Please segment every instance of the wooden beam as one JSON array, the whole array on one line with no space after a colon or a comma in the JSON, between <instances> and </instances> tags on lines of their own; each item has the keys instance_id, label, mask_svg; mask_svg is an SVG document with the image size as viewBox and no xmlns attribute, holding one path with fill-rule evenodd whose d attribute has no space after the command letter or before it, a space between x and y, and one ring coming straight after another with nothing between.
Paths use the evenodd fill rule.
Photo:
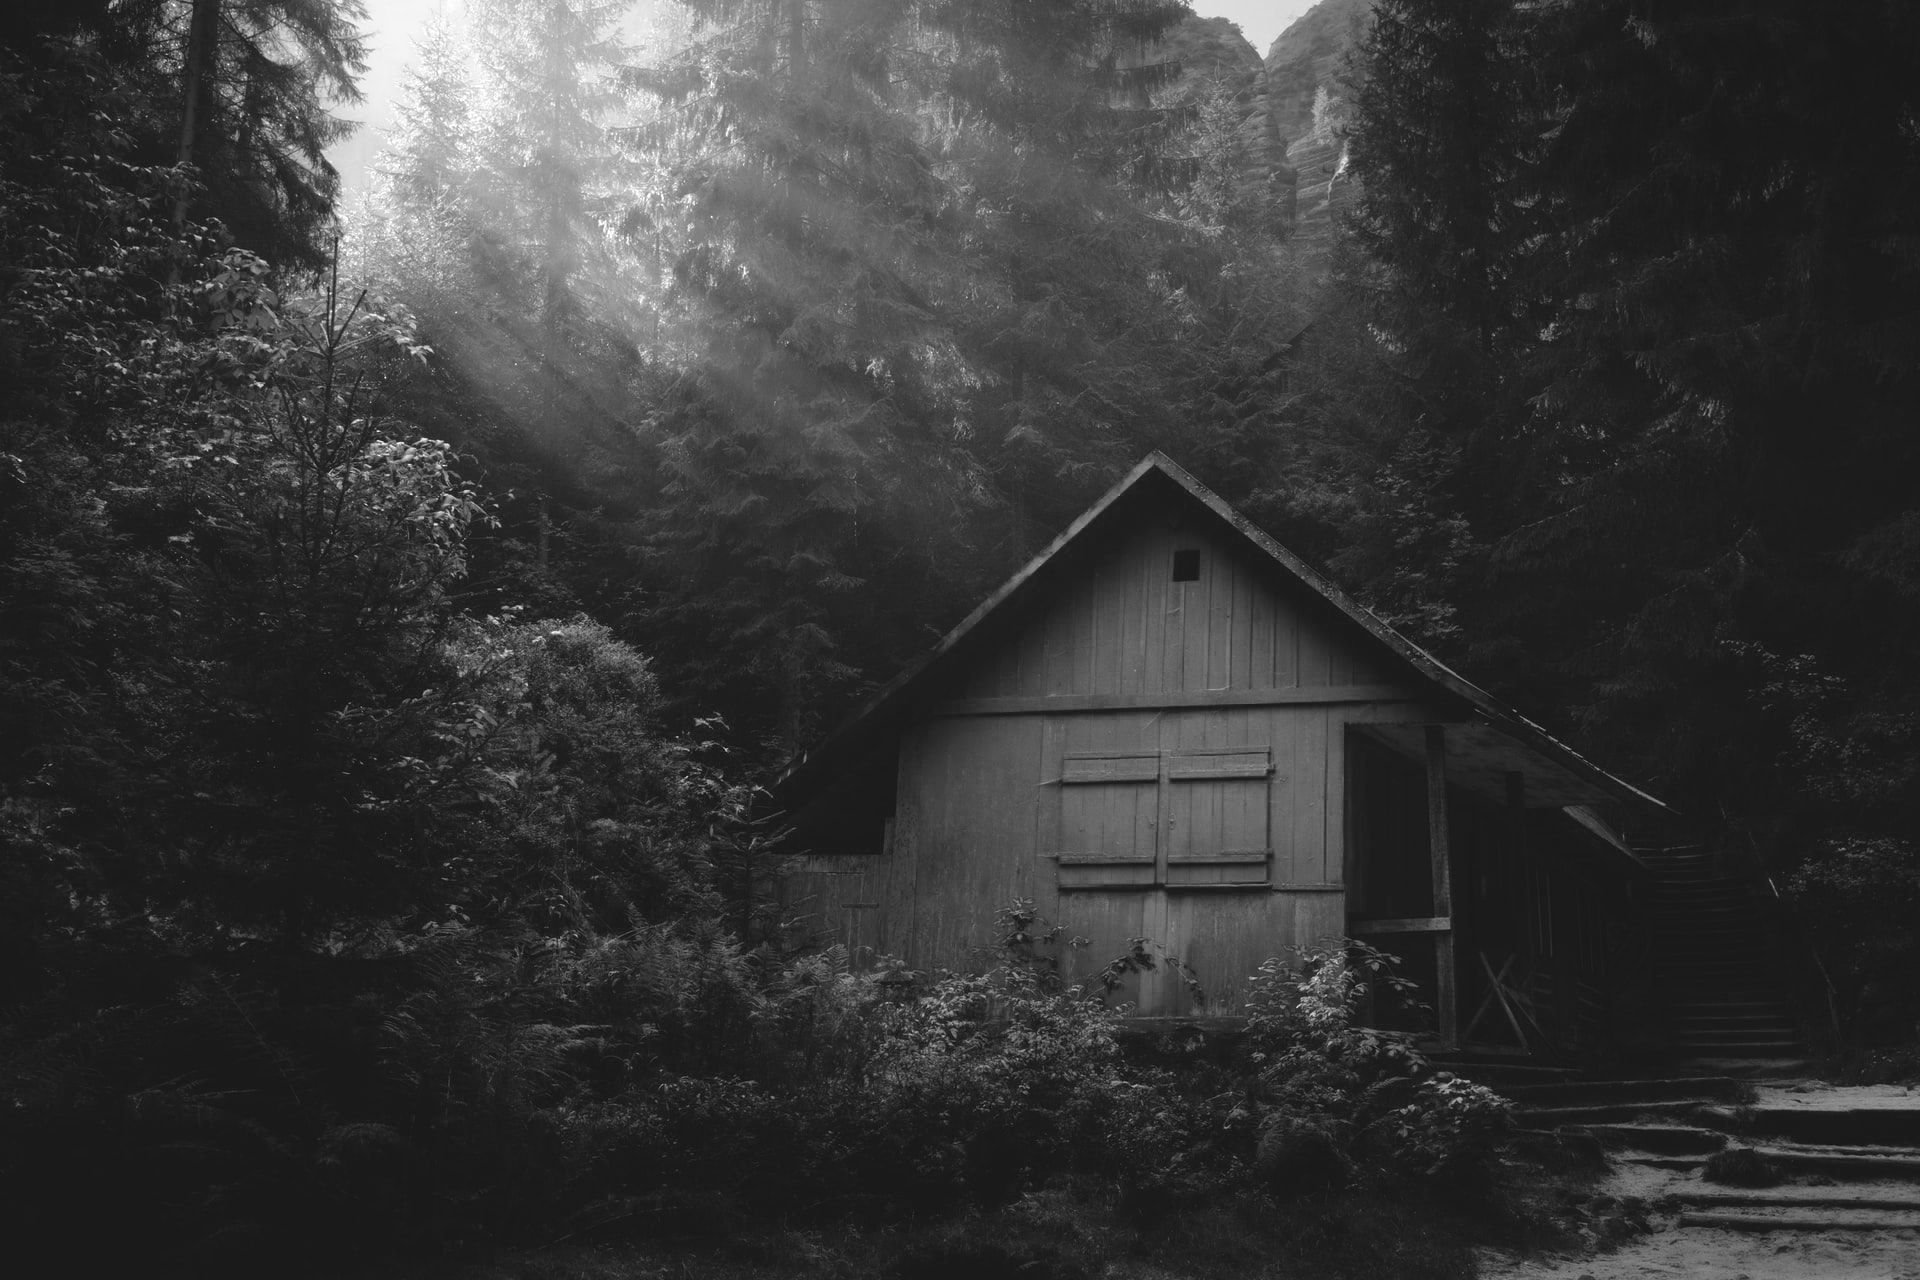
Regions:
<instances>
[{"instance_id":1,"label":"wooden beam","mask_svg":"<svg viewBox=\"0 0 1920 1280\"><path fill-rule=\"evenodd\" d=\"M1436 917L1451 916L1451 864L1448 807L1447 803L1445 726L1434 724L1425 727L1427 802L1434 913ZM1440 1041L1445 1050L1458 1047L1458 1030L1455 938L1451 930L1435 935L1436 977L1436 1011Z\"/></svg>"},{"instance_id":2,"label":"wooden beam","mask_svg":"<svg viewBox=\"0 0 1920 1280\"><path fill-rule=\"evenodd\" d=\"M1436 917L1369 919L1354 920L1349 923L1349 930L1356 935L1372 935L1402 933L1422 933L1445 934L1450 933L1453 927L1451 917Z\"/></svg>"},{"instance_id":3,"label":"wooden beam","mask_svg":"<svg viewBox=\"0 0 1920 1280\"><path fill-rule=\"evenodd\" d=\"M1232 689L1138 694L1070 694L992 697L949 700L935 705L929 714L944 717L1072 712L1113 712L1168 709L1297 705L1333 705L1350 703L1415 701L1420 697L1419 691L1404 685L1373 684L1263 690Z\"/></svg>"}]
</instances>

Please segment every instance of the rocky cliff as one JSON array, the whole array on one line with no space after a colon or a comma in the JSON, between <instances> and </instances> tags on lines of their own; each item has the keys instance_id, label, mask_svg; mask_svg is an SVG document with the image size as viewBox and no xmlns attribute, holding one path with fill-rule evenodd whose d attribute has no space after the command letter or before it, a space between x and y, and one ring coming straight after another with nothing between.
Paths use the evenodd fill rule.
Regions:
<instances>
[{"instance_id":1,"label":"rocky cliff","mask_svg":"<svg viewBox=\"0 0 1920 1280\"><path fill-rule=\"evenodd\" d=\"M1282 32L1269 49L1264 60L1269 99L1277 124L1291 143L1306 136L1315 126L1315 102L1322 94L1337 100L1346 96L1341 83L1347 55L1360 43L1374 0L1322 0Z\"/></svg>"},{"instance_id":2,"label":"rocky cliff","mask_svg":"<svg viewBox=\"0 0 1920 1280\"><path fill-rule=\"evenodd\" d=\"M1321 246L1330 241L1334 218L1355 193L1345 178L1346 60L1363 36L1373 0L1323 0L1280 34L1263 60L1236 25L1224 18L1189 17L1168 33L1153 57L1180 63L1181 75L1163 91L1163 101L1193 104L1218 91L1229 95L1239 122L1237 138L1241 169L1240 196L1251 205L1269 211L1269 226Z\"/></svg>"},{"instance_id":3,"label":"rocky cliff","mask_svg":"<svg viewBox=\"0 0 1920 1280\"><path fill-rule=\"evenodd\" d=\"M1219 92L1229 98L1238 124L1235 135L1240 166L1239 198L1250 207L1266 210L1270 227L1279 232L1291 227L1295 176L1287 161L1287 136L1279 129L1269 105L1265 69L1259 54L1231 20L1190 16L1168 33L1155 55L1180 64L1181 74L1163 93L1163 102L1194 105Z\"/></svg>"},{"instance_id":4,"label":"rocky cliff","mask_svg":"<svg viewBox=\"0 0 1920 1280\"><path fill-rule=\"evenodd\" d=\"M1264 61L1265 95L1277 129L1287 138L1286 161L1296 174L1294 235L1313 246L1329 244L1336 216L1358 195L1346 172L1347 58L1363 39L1373 0L1322 0L1276 38Z\"/></svg>"}]
</instances>

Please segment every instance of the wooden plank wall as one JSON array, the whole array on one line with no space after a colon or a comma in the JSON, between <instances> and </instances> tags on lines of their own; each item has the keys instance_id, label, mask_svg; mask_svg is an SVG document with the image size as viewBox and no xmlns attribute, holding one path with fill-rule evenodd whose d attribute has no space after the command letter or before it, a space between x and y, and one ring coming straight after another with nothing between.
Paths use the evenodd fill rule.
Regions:
<instances>
[{"instance_id":1,"label":"wooden plank wall","mask_svg":"<svg viewBox=\"0 0 1920 1280\"><path fill-rule=\"evenodd\" d=\"M994 911L1016 897L1032 898L1043 915L1091 943L1067 959L1072 977L1088 977L1142 936L1187 964L1205 989L1208 1012L1233 1012L1259 962L1292 946L1345 933L1344 881L1348 806L1343 767L1350 723L1431 718L1437 711L1394 693L1413 683L1411 676L1302 588L1279 589L1272 569L1236 543L1182 528L1142 526L1059 592L1007 641L955 677L949 701L903 735L891 854L883 858L843 859L810 872L818 900L867 904L820 914L829 928L922 969L976 967L995 947ZM1152 788L1095 782L1059 783L1068 755L1100 752L1164 755L1254 748L1271 756L1265 839L1273 854L1270 889L1062 888L1054 854L1071 847L1114 844L1123 836L1151 852L1159 813ZM1206 818L1250 829L1240 792L1188 782L1168 793L1190 824ZM1120 993L1153 1015L1198 1011L1184 983L1164 971L1130 982ZM1289 691L1298 698L1269 705L1114 707L1122 699ZM1191 547L1201 552L1198 580L1172 581L1173 552ZM1124 791L1129 805L1102 810L1101 796ZM1052 698L1074 698L1071 709L1046 706ZM1104 709L1084 706L1089 697L1110 699Z\"/></svg>"},{"instance_id":2,"label":"wooden plank wall","mask_svg":"<svg viewBox=\"0 0 1920 1280\"><path fill-rule=\"evenodd\" d=\"M1295 689L1377 684L1404 678L1390 658L1341 634L1327 607L1303 589L1282 593L1273 587L1274 570L1240 545L1192 530L1160 526L1140 528L1061 590L1052 604L960 681L953 694L959 698ZM1183 547L1200 550L1200 577L1194 582L1171 581L1172 552Z\"/></svg>"}]
</instances>

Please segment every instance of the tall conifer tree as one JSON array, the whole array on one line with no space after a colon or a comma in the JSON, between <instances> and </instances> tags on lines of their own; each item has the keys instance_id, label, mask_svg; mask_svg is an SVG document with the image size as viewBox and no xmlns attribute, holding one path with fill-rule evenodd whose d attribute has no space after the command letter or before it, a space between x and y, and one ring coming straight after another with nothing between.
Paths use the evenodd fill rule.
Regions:
<instances>
[{"instance_id":1,"label":"tall conifer tree","mask_svg":"<svg viewBox=\"0 0 1920 1280\"><path fill-rule=\"evenodd\" d=\"M358 78L366 69L366 45L360 26L366 17L363 0L114 0L109 47L145 63L154 80L155 122L166 127L169 157L194 167L202 193L177 205L174 219L217 217L247 246L286 266L317 268L328 259L338 176L324 152L356 127L332 109L360 101Z\"/></svg>"}]
</instances>

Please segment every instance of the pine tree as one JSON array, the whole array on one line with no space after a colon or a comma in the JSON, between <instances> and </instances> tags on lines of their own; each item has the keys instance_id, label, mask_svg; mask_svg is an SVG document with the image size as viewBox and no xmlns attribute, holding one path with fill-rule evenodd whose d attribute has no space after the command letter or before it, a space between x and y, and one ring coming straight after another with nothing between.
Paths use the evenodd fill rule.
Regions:
<instances>
[{"instance_id":1,"label":"pine tree","mask_svg":"<svg viewBox=\"0 0 1920 1280\"><path fill-rule=\"evenodd\" d=\"M115 0L108 47L145 63L154 80L155 121L168 127L171 158L194 169L201 193L175 204L174 222L216 216L245 245L284 266L317 269L331 253L331 224L339 180L324 150L356 127L328 107L359 102L358 77L366 70L363 0Z\"/></svg>"},{"instance_id":2,"label":"pine tree","mask_svg":"<svg viewBox=\"0 0 1920 1280\"><path fill-rule=\"evenodd\" d=\"M435 352L430 376L413 389L418 412L459 445L501 493L500 528L476 539L476 600L568 613L599 597L613 616L630 590L631 566L601 559L600 543L619 561L617 524L636 502L640 456L630 424L644 411L632 398L647 292L615 218L633 177L616 139L618 24L627 4L489 0L469 8L462 23L430 29L408 81L390 145L376 162L376 191L355 214L354 238L370 271L415 309ZM571 547L578 543L586 564L557 565Z\"/></svg>"},{"instance_id":3,"label":"pine tree","mask_svg":"<svg viewBox=\"0 0 1920 1280\"><path fill-rule=\"evenodd\" d=\"M646 212L677 350L662 353L686 371L679 392L652 424L667 482L653 541L662 580L684 584L661 597L651 624L726 637L701 660L759 673L791 746L804 736L823 700L859 670L886 669L915 646L908 616L946 617L992 571L1006 565L1166 426L1163 394L1137 384L1166 374L1166 353L1148 348L1180 322L1178 302L1156 315L1140 283L1154 280L1160 233L1114 182L1141 167L1138 94L1164 67L1122 67L1120 52L1179 16L1166 5L783 3L690 6L701 20L687 45L633 78L658 103L638 135L668 202ZM874 627L871 605L884 591L892 627ZM712 678L683 672L676 683L706 685ZM728 581L718 598L693 584Z\"/></svg>"},{"instance_id":4,"label":"pine tree","mask_svg":"<svg viewBox=\"0 0 1920 1280\"><path fill-rule=\"evenodd\" d=\"M1485 432L1508 410L1501 384L1514 350L1529 341L1540 325L1519 264L1539 235L1528 165L1544 125L1530 66L1526 7L1509 0L1381 0L1358 61L1351 161L1362 194L1350 231L1372 268L1364 286L1388 341L1405 355L1399 363L1414 422L1460 440Z\"/></svg>"},{"instance_id":5,"label":"pine tree","mask_svg":"<svg viewBox=\"0 0 1920 1280\"><path fill-rule=\"evenodd\" d=\"M474 78L465 41L453 24L443 17L432 20L416 43L416 57L403 76L401 100L396 109L394 126L377 169L392 185L391 196L397 203L411 208L458 204L471 174L475 144Z\"/></svg>"},{"instance_id":6,"label":"pine tree","mask_svg":"<svg viewBox=\"0 0 1920 1280\"><path fill-rule=\"evenodd\" d=\"M1920 863L1919 742L1910 730L1920 694L1900 650L1920 637L1914 494L1920 486L1920 385L1906 356L1920 339L1920 153L1913 145L1920 21L1899 3L1713 0L1666 10L1614 0L1528 7L1401 0L1383 5L1356 142L1370 197L1360 238L1408 389L1407 421L1438 423L1466 446L1454 462L1439 454L1440 491L1466 509L1487 552L1449 575L1468 631L1488 638L1465 660L1578 723L1589 745L1653 780L1694 812L1722 813L1741 855L1757 847L1782 866L1806 857L1800 881L1830 915L1909 893ZM1881 933L1848 954L1920 959L1913 947ZM1473 102L1512 103L1488 128L1458 129ZM1500 64L1456 59L1447 52L1473 31Z\"/></svg>"}]
</instances>

